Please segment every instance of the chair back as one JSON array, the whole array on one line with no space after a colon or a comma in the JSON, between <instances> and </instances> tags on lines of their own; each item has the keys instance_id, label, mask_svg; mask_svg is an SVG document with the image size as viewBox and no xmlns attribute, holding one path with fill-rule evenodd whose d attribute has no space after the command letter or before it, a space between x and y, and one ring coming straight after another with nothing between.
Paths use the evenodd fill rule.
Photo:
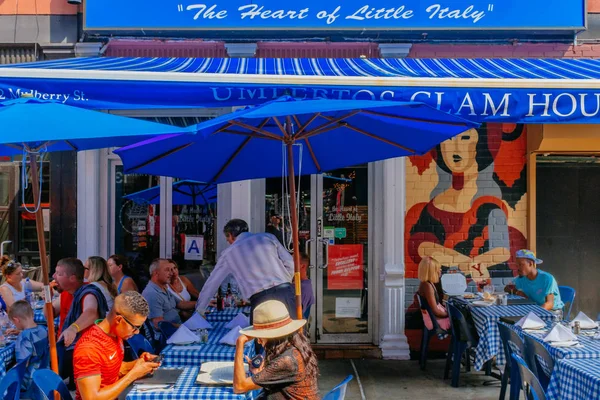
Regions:
<instances>
[{"instance_id":1,"label":"chair back","mask_svg":"<svg viewBox=\"0 0 600 400\"><path fill-rule=\"evenodd\" d=\"M517 349L519 357L526 357L526 352L525 345L523 341L516 331L515 331L506 325L500 322L497 323L505 355L505 359L507 360L507 364L510 369L510 364L511 356Z\"/></svg>"},{"instance_id":2,"label":"chair back","mask_svg":"<svg viewBox=\"0 0 600 400\"><path fill-rule=\"evenodd\" d=\"M343 400L345 397L346 392L348 383L353 379L353 375L349 375L339 384L335 387L323 397L323 400Z\"/></svg>"},{"instance_id":3,"label":"chair back","mask_svg":"<svg viewBox=\"0 0 600 400\"><path fill-rule=\"evenodd\" d=\"M177 328L171 323L167 321L160 321L158 324L159 329L163 336L164 336L165 340L169 338L177 331Z\"/></svg>"},{"instance_id":4,"label":"chair back","mask_svg":"<svg viewBox=\"0 0 600 400\"><path fill-rule=\"evenodd\" d=\"M554 361L547 349L542 343L527 335L524 336L525 350L525 359L531 371L534 373L544 390L548 388L549 383L554 366Z\"/></svg>"},{"instance_id":5,"label":"chair back","mask_svg":"<svg viewBox=\"0 0 600 400\"><path fill-rule=\"evenodd\" d=\"M559 286L559 292L561 299L564 303L563 314L563 318L568 321L570 321L570 315L572 310L572 306L575 298L576 292L574 288L566 286Z\"/></svg>"},{"instance_id":6,"label":"chair back","mask_svg":"<svg viewBox=\"0 0 600 400\"><path fill-rule=\"evenodd\" d=\"M132 354L131 355L135 361L143 352L154 353L154 350L151 344L144 336L140 334L136 334L127 340L129 346Z\"/></svg>"},{"instance_id":7,"label":"chair back","mask_svg":"<svg viewBox=\"0 0 600 400\"><path fill-rule=\"evenodd\" d=\"M17 368L15 367L10 370L0 381L0 398L7 400L18 400L20 397L20 383L22 378L19 375Z\"/></svg>"},{"instance_id":8,"label":"chair back","mask_svg":"<svg viewBox=\"0 0 600 400\"><path fill-rule=\"evenodd\" d=\"M522 388L525 393L525 398L528 400L546 400L546 394L539 381L534 374L529 368L526 363L522 358L517 355L513 353L511 356L513 360L518 367L521 380L522 384Z\"/></svg>"},{"instance_id":9,"label":"chair back","mask_svg":"<svg viewBox=\"0 0 600 400\"><path fill-rule=\"evenodd\" d=\"M439 331L443 330L441 329L433 312L426 299L419 294L417 292L416 294L420 307L422 315L423 314L427 313L428 314L433 326L433 331ZM426 325L423 329L427 329Z\"/></svg>"},{"instance_id":10,"label":"chair back","mask_svg":"<svg viewBox=\"0 0 600 400\"><path fill-rule=\"evenodd\" d=\"M468 311L459 306L449 302L447 308L451 323L452 330L452 334L458 341L465 342L471 347L476 347L478 342L478 338L475 330L473 326L469 324L468 320L469 316Z\"/></svg>"},{"instance_id":11,"label":"chair back","mask_svg":"<svg viewBox=\"0 0 600 400\"><path fill-rule=\"evenodd\" d=\"M58 392L63 400L73 400L71 395L67 387L61 377L60 377L50 369L41 369L34 371L32 379L34 387L33 393L36 399L54 399L54 392Z\"/></svg>"}]
</instances>

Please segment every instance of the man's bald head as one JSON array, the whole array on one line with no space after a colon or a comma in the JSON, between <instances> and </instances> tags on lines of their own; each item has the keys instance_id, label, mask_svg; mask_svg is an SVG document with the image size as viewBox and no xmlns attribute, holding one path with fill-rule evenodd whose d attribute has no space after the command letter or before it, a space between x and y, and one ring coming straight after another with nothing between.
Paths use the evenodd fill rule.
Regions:
<instances>
[{"instance_id":1,"label":"man's bald head","mask_svg":"<svg viewBox=\"0 0 600 400\"><path fill-rule=\"evenodd\" d=\"M146 318L149 314L149 306L147 302L143 296L137 292L133 291L127 291L117 296L114 301L113 313L118 314L123 314L127 316L140 316Z\"/></svg>"}]
</instances>

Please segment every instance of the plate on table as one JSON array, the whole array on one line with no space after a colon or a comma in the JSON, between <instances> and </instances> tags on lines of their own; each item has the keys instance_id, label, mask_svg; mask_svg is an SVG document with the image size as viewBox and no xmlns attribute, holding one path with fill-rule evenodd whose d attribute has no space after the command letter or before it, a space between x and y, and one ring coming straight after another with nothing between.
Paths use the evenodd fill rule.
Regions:
<instances>
[{"instance_id":1,"label":"plate on table","mask_svg":"<svg viewBox=\"0 0 600 400\"><path fill-rule=\"evenodd\" d=\"M491 306L495 303L492 302L484 301L475 301L471 303L473 306L480 307L486 307Z\"/></svg>"},{"instance_id":2,"label":"plate on table","mask_svg":"<svg viewBox=\"0 0 600 400\"><path fill-rule=\"evenodd\" d=\"M572 341L568 341L550 342L549 344L554 347L571 347L575 346L579 344L579 342L575 340L570 340Z\"/></svg>"},{"instance_id":3,"label":"plate on table","mask_svg":"<svg viewBox=\"0 0 600 400\"><path fill-rule=\"evenodd\" d=\"M204 362L201 366L200 371L196 379L196 384L207 385L232 385L233 383L234 362ZM248 372L248 364L244 364L245 371Z\"/></svg>"}]
</instances>

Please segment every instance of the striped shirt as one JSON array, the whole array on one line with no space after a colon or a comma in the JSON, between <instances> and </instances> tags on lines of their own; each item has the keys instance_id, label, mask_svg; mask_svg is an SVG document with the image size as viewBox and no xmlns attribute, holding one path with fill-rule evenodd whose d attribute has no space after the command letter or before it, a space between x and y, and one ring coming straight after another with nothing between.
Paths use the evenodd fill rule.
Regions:
<instances>
[{"instance_id":1,"label":"striped shirt","mask_svg":"<svg viewBox=\"0 0 600 400\"><path fill-rule=\"evenodd\" d=\"M213 271L203 287L195 308L200 312L204 312L211 299L217 291L222 281L230 275L237 281L242 298L248 299L255 294L272 287L292 282L294 271L294 263L291 255L272 234L264 233L255 234L244 232L238 236L233 244L223 251Z\"/></svg>"}]
</instances>

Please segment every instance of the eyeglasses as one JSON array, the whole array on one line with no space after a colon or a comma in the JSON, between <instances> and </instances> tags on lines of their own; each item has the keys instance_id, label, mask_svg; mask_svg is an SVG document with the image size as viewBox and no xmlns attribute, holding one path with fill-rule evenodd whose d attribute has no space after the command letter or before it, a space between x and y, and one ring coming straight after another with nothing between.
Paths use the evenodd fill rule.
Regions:
<instances>
[{"instance_id":1,"label":"eyeglasses","mask_svg":"<svg viewBox=\"0 0 600 400\"><path fill-rule=\"evenodd\" d=\"M140 331L143 325L140 325L138 326L129 321L126 317L119 313L117 313L117 315L122 317L134 330L135 331Z\"/></svg>"}]
</instances>

